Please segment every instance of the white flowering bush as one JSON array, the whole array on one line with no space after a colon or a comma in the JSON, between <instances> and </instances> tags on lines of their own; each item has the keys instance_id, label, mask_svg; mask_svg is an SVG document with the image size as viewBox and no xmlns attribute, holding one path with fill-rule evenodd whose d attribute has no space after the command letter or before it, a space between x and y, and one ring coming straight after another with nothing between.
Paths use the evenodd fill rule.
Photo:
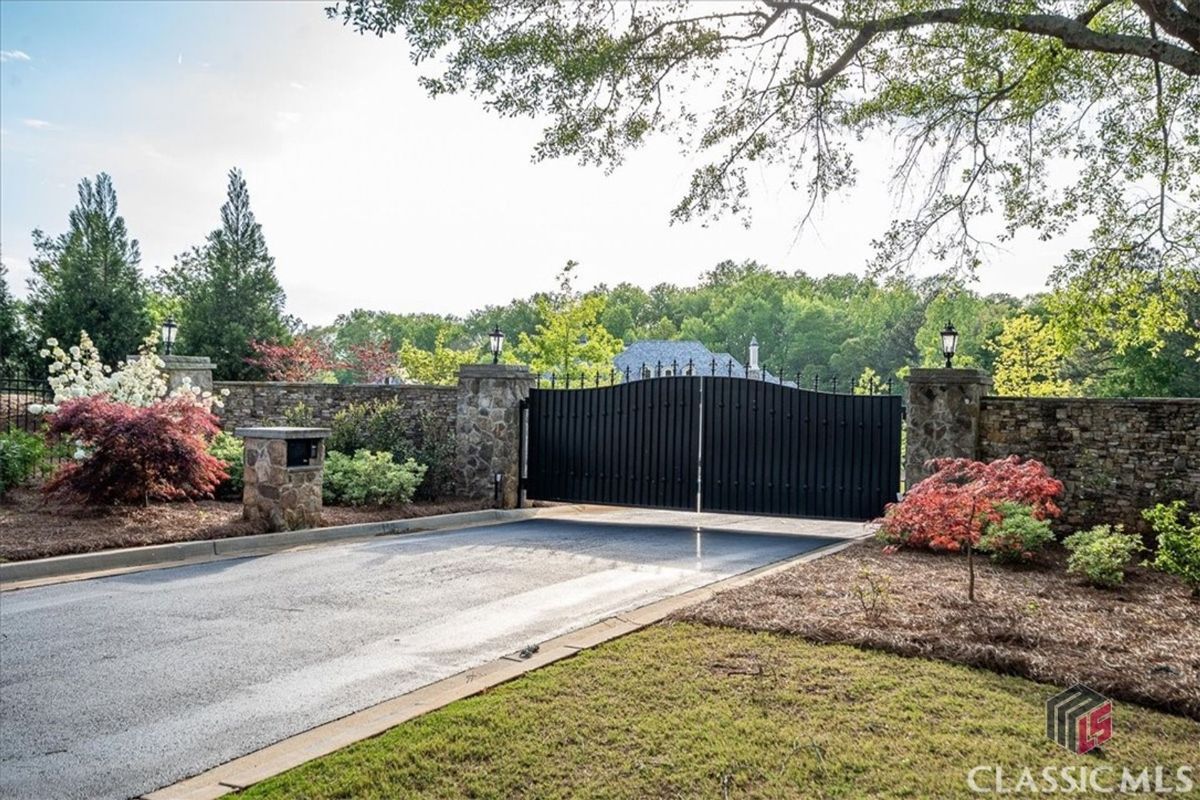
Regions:
<instances>
[{"instance_id":1,"label":"white flowering bush","mask_svg":"<svg viewBox=\"0 0 1200 800\"><path fill-rule=\"evenodd\" d=\"M222 407L221 398L229 393L224 389L219 396L192 385L190 379L184 378L182 385L169 392L164 362L156 353L157 335L148 336L140 349L138 358L128 363L119 361L115 368L102 363L99 352L86 332L81 332L79 343L64 350L55 338L49 338L39 355L50 360L48 381L53 391L53 403L30 405L29 410L35 414L56 412L59 405L69 400L103 394L114 402L136 407L147 407L167 398L183 397L207 411Z\"/></svg>"}]
</instances>

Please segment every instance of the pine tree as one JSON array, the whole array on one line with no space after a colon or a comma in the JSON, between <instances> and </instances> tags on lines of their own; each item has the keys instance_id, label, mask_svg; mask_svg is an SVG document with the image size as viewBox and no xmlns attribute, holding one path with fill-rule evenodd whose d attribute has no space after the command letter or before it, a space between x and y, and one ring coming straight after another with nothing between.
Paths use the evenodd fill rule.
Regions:
<instances>
[{"instance_id":1,"label":"pine tree","mask_svg":"<svg viewBox=\"0 0 1200 800\"><path fill-rule=\"evenodd\" d=\"M286 296L275 275L274 260L269 254L261 228L250 208L249 194L242 172L235 168L229 172L228 199L221 209L222 226L209 235L204 245L177 257L175 266L160 277L162 286L179 300L180 313L177 352L208 357L216 364L215 376L229 381L261 378L261 369L246 363L245 359L255 354L250 345L251 340L277 341L288 337L288 330L283 311Z\"/></svg>"},{"instance_id":2,"label":"pine tree","mask_svg":"<svg viewBox=\"0 0 1200 800\"><path fill-rule=\"evenodd\" d=\"M29 282L28 312L33 328L42 341L52 336L68 343L77 341L81 330L89 333L106 363L120 360L135 352L149 331L145 287L138 267L140 256L138 242L129 238L124 219L118 215L117 200L110 176L101 172L95 180L83 179L78 188L78 205L70 212L68 232L52 239L39 230L32 232L37 255L30 261L34 276Z\"/></svg>"},{"instance_id":3,"label":"pine tree","mask_svg":"<svg viewBox=\"0 0 1200 800\"><path fill-rule=\"evenodd\" d=\"M28 352L28 344L26 336L19 319L17 303L10 291L7 279L8 269L0 262L0 368L11 368L25 363Z\"/></svg>"}]
</instances>

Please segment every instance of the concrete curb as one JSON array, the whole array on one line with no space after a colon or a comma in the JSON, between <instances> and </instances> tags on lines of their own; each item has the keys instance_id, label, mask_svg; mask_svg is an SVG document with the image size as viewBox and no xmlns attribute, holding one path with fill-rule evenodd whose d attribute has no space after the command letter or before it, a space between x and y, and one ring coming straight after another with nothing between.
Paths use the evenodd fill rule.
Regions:
<instances>
[{"instance_id":1,"label":"concrete curb","mask_svg":"<svg viewBox=\"0 0 1200 800\"><path fill-rule=\"evenodd\" d=\"M210 800L238 791L319 757L380 734L397 725L461 699L476 695L545 665L574 656L578 652L621 637L660 621L677 611L725 591L850 547L858 540L840 540L789 559L777 562L625 612L541 643L536 653L524 660L517 654L510 654L288 738L184 780L143 795L141 800Z\"/></svg>"},{"instance_id":2,"label":"concrete curb","mask_svg":"<svg viewBox=\"0 0 1200 800\"><path fill-rule=\"evenodd\" d=\"M400 520L374 522L322 528L117 549L0 564L0 592L125 573L195 564L224 559L268 554L293 548L404 533L430 532L521 520L574 512L578 506L557 506L525 509L490 509Z\"/></svg>"}]
</instances>

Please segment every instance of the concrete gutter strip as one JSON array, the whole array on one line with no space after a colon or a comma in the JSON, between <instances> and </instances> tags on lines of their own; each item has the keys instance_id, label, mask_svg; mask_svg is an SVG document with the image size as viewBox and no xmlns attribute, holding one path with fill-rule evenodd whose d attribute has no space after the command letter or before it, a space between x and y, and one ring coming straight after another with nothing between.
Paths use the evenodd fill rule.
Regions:
<instances>
[{"instance_id":1,"label":"concrete gutter strip","mask_svg":"<svg viewBox=\"0 0 1200 800\"><path fill-rule=\"evenodd\" d=\"M137 571L187 565L229 558L268 554L297 547L404 533L431 532L522 520L538 516L550 516L578 511L578 506L558 506L507 510L490 509L416 518L216 539L143 546L61 556L0 564L0 592L73 580L78 580Z\"/></svg>"},{"instance_id":2,"label":"concrete gutter strip","mask_svg":"<svg viewBox=\"0 0 1200 800\"><path fill-rule=\"evenodd\" d=\"M233 760L192 777L143 795L141 800L211 800L248 787L300 765L386 731L395 726L511 680L536 669L659 622L671 614L723 592L844 549L854 544L855 540L835 542L812 551L625 612L541 643L536 653L524 660L515 652L325 724Z\"/></svg>"}]
</instances>

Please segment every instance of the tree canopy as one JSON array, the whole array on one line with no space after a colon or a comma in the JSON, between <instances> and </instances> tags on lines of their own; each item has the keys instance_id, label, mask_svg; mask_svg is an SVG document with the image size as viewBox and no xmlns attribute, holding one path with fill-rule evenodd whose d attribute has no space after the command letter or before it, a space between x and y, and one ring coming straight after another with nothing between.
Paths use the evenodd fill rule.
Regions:
<instances>
[{"instance_id":1,"label":"tree canopy","mask_svg":"<svg viewBox=\"0 0 1200 800\"><path fill-rule=\"evenodd\" d=\"M52 239L39 230L32 232L36 256L30 261L34 275L29 282L28 312L33 329L41 340L56 338L66 342L78 341L81 330L89 333L105 362L117 362L136 352L150 329L145 286L138 268L140 257L138 242L129 237L124 219L119 215L116 195L110 176L101 172L94 180L85 177L78 186L78 205L69 213L68 231Z\"/></svg>"},{"instance_id":2,"label":"tree canopy","mask_svg":"<svg viewBox=\"0 0 1200 800\"><path fill-rule=\"evenodd\" d=\"M560 376L583 372L606 372L612 369L614 357L622 351L623 343L605 328L601 321L607 302L606 296L598 293L583 294L574 289L572 273L577 264L569 261L559 275L559 291L548 296L538 296L534 302L539 316L532 332L519 331L515 354L539 375L556 374Z\"/></svg>"},{"instance_id":3,"label":"tree canopy","mask_svg":"<svg viewBox=\"0 0 1200 800\"><path fill-rule=\"evenodd\" d=\"M669 135L703 160L672 215L677 221L749 212L748 169L756 163L782 163L809 198L796 215L805 222L819 202L858 179L855 143L866 135L894 140L893 197L902 199L895 218L877 234L873 267L881 274L901 272L918 260L942 264L961 277L974 271L992 243L1028 231L1048 241L1079 225L1090 229L1090 241L1053 266L1058 288L1105 286L1136 323L1124 326L1116 346L1161 348L1168 334L1182 332L1200 340L1200 326L1179 313L1183 297L1200 290L1200 5L1194 0L925 0L747 0L701 6L679 1L548 0L532 3L498 3L487 0L341 0L328 13L361 33L406 35L414 62L432 67L419 80L432 96L467 92L501 115L534 117L547 122L535 158L569 157L610 168L654 135ZM1134 292L1156 291L1169 309L1151 309L1128 298Z\"/></svg>"},{"instance_id":4,"label":"tree canopy","mask_svg":"<svg viewBox=\"0 0 1200 800\"><path fill-rule=\"evenodd\" d=\"M229 171L227 202L220 208L221 227L209 234L205 244L177 257L175 266L159 275L159 283L176 302L179 314L178 352L209 356L216 365L216 376L228 380L254 379L262 375L261 369L246 361L254 355L252 341L278 341L288 338L289 328L284 313L285 294L275 275L275 263L268 250L262 230L252 211L246 181L239 169Z\"/></svg>"},{"instance_id":5,"label":"tree canopy","mask_svg":"<svg viewBox=\"0 0 1200 800\"><path fill-rule=\"evenodd\" d=\"M17 303L10 290L7 279L8 271L7 267L0 263L0 368L20 366L28 361L29 344L19 317Z\"/></svg>"}]
</instances>

